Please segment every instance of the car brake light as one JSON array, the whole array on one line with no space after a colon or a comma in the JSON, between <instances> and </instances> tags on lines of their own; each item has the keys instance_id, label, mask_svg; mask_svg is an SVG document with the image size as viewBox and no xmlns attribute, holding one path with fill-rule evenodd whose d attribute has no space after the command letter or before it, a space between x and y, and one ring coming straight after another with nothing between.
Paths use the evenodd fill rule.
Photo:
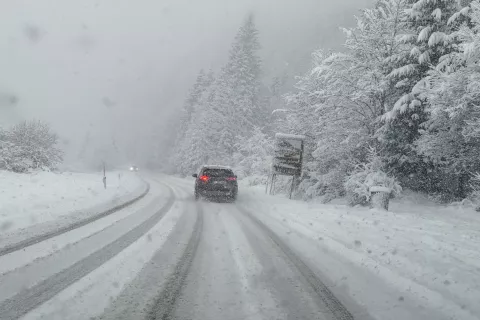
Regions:
<instances>
[{"instance_id":1,"label":"car brake light","mask_svg":"<svg viewBox=\"0 0 480 320\"><path fill-rule=\"evenodd\" d=\"M205 175L203 175L199 177L199 179L205 182L207 182L209 179L209 177Z\"/></svg>"},{"instance_id":2,"label":"car brake light","mask_svg":"<svg viewBox=\"0 0 480 320\"><path fill-rule=\"evenodd\" d=\"M230 181L236 181L237 180L236 177L227 177L227 179L225 180Z\"/></svg>"}]
</instances>

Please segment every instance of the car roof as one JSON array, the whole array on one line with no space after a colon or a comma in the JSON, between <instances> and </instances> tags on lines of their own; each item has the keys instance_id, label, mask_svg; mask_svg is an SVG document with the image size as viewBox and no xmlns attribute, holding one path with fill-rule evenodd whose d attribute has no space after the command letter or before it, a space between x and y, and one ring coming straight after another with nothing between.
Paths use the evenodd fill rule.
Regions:
<instances>
[{"instance_id":1,"label":"car roof","mask_svg":"<svg viewBox=\"0 0 480 320\"><path fill-rule=\"evenodd\" d=\"M222 165L206 165L202 166L202 169L222 169L231 170L233 171L231 167Z\"/></svg>"}]
</instances>

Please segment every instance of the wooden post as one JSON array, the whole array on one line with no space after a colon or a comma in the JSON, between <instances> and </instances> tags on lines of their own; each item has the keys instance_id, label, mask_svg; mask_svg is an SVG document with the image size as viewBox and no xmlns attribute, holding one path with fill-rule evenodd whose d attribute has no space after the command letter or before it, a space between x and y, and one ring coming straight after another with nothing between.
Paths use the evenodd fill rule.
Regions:
<instances>
[{"instance_id":1,"label":"wooden post","mask_svg":"<svg viewBox=\"0 0 480 320\"><path fill-rule=\"evenodd\" d=\"M104 189L106 189L106 175L105 162L103 162L103 179Z\"/></svg>"},{"instance_id":2,"label":"wooden post","mask_svg":"<svg viewBox=\"0 0 480 320\"><path fill-rule=\"evenodd\" d=\"M270 195L273 195L275 192L275 188L276 174L273 174L272 177L272 179L270 187Z\"/></svg>"},{"instance_id":3,"label":"wooden post","mask_svg":"<svg viewBox=\"0 0 480 320\"><path fill-rule=\"evenodd\" d=\"M379 186L372 186L369 190L371 194L370 199L370 207L373 208L377 208L381 209L386 210L388 211L389 203L390 196L392 191L390 188Z\"/></svg>"},{"instance_id":4,"label":"wooden post","mask_svg":"<svg viewBox=\"0 0 480 320\"><path fill-rule=\"evenodd\" d=\"M295 185L295 175L293 175L292 178L291 187L290 192L289 199L292 199L292 196Z\"/></svg>"},{"instance_id":5,"label":"wooden post","mask_svg":"<svg viewBox=\"0 0 480 320\"><path fill-rule=\"evenodd\" d=\"M269 182L271 175L268 175L267 178L265 192L265 194L268 194L268 188Z\"/></svg>"}]
</instances>

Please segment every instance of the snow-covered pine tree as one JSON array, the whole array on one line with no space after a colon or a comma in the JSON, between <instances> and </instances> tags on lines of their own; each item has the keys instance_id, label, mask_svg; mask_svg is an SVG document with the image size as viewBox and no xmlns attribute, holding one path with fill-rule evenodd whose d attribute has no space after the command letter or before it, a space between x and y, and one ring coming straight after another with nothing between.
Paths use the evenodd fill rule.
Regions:
<instances>
[{"instance_id":1,"label":"snow-covered pine tree","mask_svg":"<svg viewBox=\"0 0 480 320\"><path fill-rule=\"evenodd\" d=\"M439 64L434 68L430 70L427 79L428 87L422 92L428 101L427 110L430 115L429 120L424 124L421 137L416 142L418 152L432 161L445 177L444 182L438 189L456 198L464 198L470 192L469 183L472 173L480 171L480 130L480 107L480 76L478 64L480 63L480 1L473 1L470 6L462 8L449 19L450 23L461 19L466 20L451 36L456 38L460 42L458 47L459 51L455 51L442 57Z\"/></svg>"},{"instance_id":2,"label":"snow-covered pine tree","mask_svg":"<svg viewBox=\"0 0 480 320\"><path fill-rule=\"evenodd\" d=\"M219 81L215 80L207 89L199 100L192 114L191 120L184 138L181 142L175 155L175 161L173 164L178 172L186 175L196 171L203 164L212 164L211 161L217 161L217 145L220 137L216 134L218 130L216 123L222 119L222 115L217 113L216 108L213 108L213 101L219 90L218 87Z\"/></svg>"},{"instance_id":3,"label":"snow-covered pine tree","mask_svg":"<svg viewBox=\"0 0 480 320\"><path fill-rule=\"evenodd\" d=\"M211 70L207 73L202 69L198 73L196 80L187 97L183 106L181 113L179 126L176 131L177 135L175 144L179 144L184 137L196 106L204 93L207 89L214 81L214 74Z\"/></svg>"},{"instance_id":4,"label":"snow-covered pine tree","mask_svg":"<svg viewBox=\"0 0 480 320\"><path fill-rule=\"evenodd\" d=\"M220 75L212 86L212 89L208 96L209 103L204 105L205 119L208 119L208 126L209 130L205 137L212 146L210 150L211 159L215 159L219 163L223 163L233 155L237 135L242 135L239 131L241 126L239 123L242 121L236 114L234 110L234 101L235 97L231 83L232 79L227 72L226 66L221 71Z\"/></svg>"},{"instance_id":5,"label":"snow-covered pine tree","mask_svg":"<svg viewBox=\"0 0 480 320\"><path fill-rule=\"evenodd\" d=\"M195 83L188 95L182 110L180 121L179 128L175 130L177 134L171 156L169 160L170 166L175 173L187 174L194 170L197 162L205 158L198 152L205 152L200 149L196 149L201 146L194 145L204 140L206 136L205 130L209 129L201 126L200 122L205 119L209 103L211 103L212 87L215 82L213 71L205 72L201 69ZM193 150L197 150L192 154Z\"/></svg>"},{"instance_id":6,"label":"snow-covered pine tree","mask_svg":"<svg viewBox=\"0 0 480 320\"><path fill-rule=\"evenodd\" d=\"M452 21L451 17L461 9L460 1L444 0L407 0L409 7L403 22L407 30L404 34L398 36L397 41L409 46L409 50L394 54L386 59L396 68L388 76L396 81L396 86L402 93L401 97L392 105L383 117L385 123L381 131L381 136L387 156L386 160L388 165L395 173L402 182L402 184L414 189L429 191L435 188L435 184L437 179L433 173L434 164L426 162L424 158L416 152L415 141L419 138L423 123L427 122L429 115L427 111L428 102L423 93L427 85L426 81L430 66L438 66L442 61L442 57L457 50L458 42L452 34L460 20Z\"/></svg>"},{"instance_id":7,"label":"snow-covered pine tree","mask_svg":"<svg viewBox=\"0 0 480 320\"><path fill-rule=\"evenodd\" d=\"M249 14L243 25L238 31L231 49L229 60L225 69L230 78L229 84L231 88L230 94L232 94L233 109L234 113L233 115L240 125L242 130L238 131L243 136L251 131L255 125L261 125L262 114L263 110L260 108L259 99L259 94L261 70L261 61L258 55L258 51L260 48L258 37L258 31L255 26L253 14Z\"/></svg>"},{"instance_id":8,"label":"snow-covered pine tree","mask_svg":"<svg viewBox=\"0 0 480 320\"><path fill-rule=\"evenodd\" d=\"M228 62L222 69L216 85L216 91L213 98L212 109L218 117L210 118L214 123L215 134L218 138L215 154L224 159L230 159L234 152L237 136L245 137L250 135L255 125L262 125L265 118L265 112L259 99L259 93L261 70L261 61L257 53L260 48L257 30L254 23L254 16L250 14L238 31L230 50Z\"/></svg>"},{"instance_id":9,"label":"snow-covered pine tree","mask_svg":"<svg viewBox=\"0 0 480 320\"><path fill-rule=\"evenodd\" d=\"M258 40L258 32L255 26L253 15L249 15L242 26L238 31L231 48L227 64L222 68L217 78L213 81L211 76L200 74L197 83L204 83L206 78L207 86L195 85L185 105L182 118L184 123L189 123L183 126L185 134L178 140L173 162L181 173L188 173L198 168L201 164L215 162L230 165L234 165L232 157L237 147L238 138L249 136L256 125L264 125L265 109L259 98L261 63L258 53L260 46ZM196 90L200 87L204 90Z\"/></svg>"},{"instance_id":10,"label":"snow-covered pine tree","mask_svg":"<svg viewBox=\"0 0 480 320\"><path fill-rule=\"evenodd\" d=\"M390 73L390 77L397 79L397 86L404 88L404 94L385 115L386 120L393 119L401 114L411 111L410 117L414 120L419 117L414 112L425 106L425 98L421 96L422 89L425 85L425 79L431 65L437 66L442 57L456 50L458 42L451 34L460 21L450 19L453 15L462 9L458 1L446 0L406 0L411 6L407 11L405 23L409 31L397 39L412 46L410 52L404 52L389 57L389 61L400 61L399 66Z\"/></svg>"},{"instance_id":11,"label":"snow-covered pine tree","mask_svg":"<svg viewBox=\"0 0 480 320\"><path fill-rule=\"evenodd\" d=\"M254 177L252 183L265 183L271 167L274 143L272 138L269 138L259 127L255 127L252 135L247 138L242 138L236 143L237 150L234 156L234 161L236 165L235 170L240 177Z\"/></svg>"},{"instance_id":12,"label":"snow-covered pine tree","mask_svg":"<svg viewBox=\"0 0 480 320\"><path fill-rule=\"evenodd\" d=\"M287 88L288 74L285 72L278 76L274 76L268 85L263 85L261 88L260 94L262 98L263 108L265 111L264 132L273 135L277 129L281 132L287 132L282 128L285 114L284 113L288 107L284 97L287 90L290 90L290 87Z\"/></svg>"}]
</instances>

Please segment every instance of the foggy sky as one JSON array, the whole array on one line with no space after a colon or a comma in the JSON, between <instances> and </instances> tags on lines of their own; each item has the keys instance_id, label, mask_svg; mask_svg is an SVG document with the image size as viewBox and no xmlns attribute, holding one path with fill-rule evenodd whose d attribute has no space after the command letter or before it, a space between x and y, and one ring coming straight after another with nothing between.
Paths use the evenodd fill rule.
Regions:
<instances>
[{"instance_id":1,"label":"foggy sky","mask_svg":"<svg viewBox=\"0 0 480 320\"><path fill-rule=\"evenodd\" d=\"M89 129L99 141L115 136L127 144L141 139L154 128L166 122L172 113L179 109L188 90L200 68L217 70L226 60L232 38L248 12L254 12L259 31L266 78L285 72L294 75L302 73L308 67L311 50L321 47L339 49L343 39L337 27L353 25L353 14L372 3L372 0L100 0L0 0L0 102L0 125L28 118L48 120L62 136L71 141L70 148L74 151ZM9 104L4 101L12 94L19 100Z\"/></svg>"}]
</instances>

